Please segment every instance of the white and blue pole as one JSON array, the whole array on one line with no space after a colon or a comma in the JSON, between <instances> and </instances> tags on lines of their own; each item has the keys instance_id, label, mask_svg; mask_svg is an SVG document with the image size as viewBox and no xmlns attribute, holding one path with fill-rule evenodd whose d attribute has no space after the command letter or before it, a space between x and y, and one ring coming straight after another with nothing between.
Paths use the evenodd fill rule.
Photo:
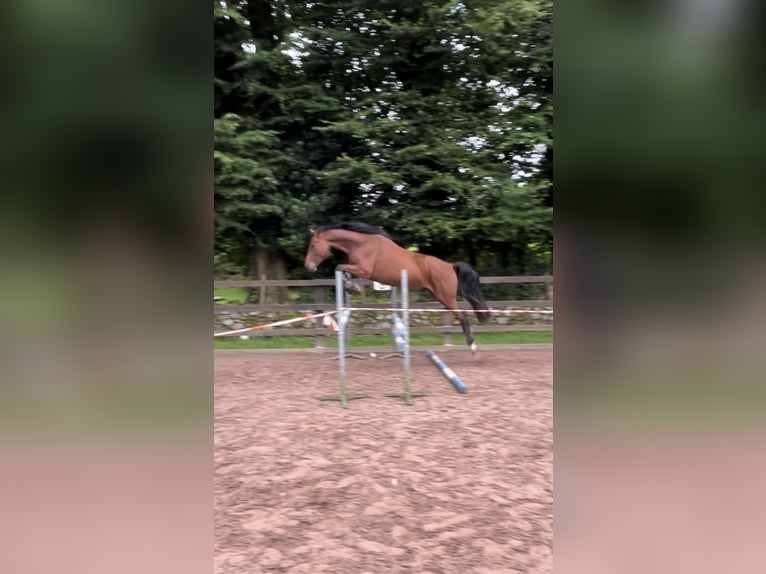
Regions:
<instances>
[{"instance_id":1,"label":"white and blue pole","mask_svg":"<svg viewBox=\"0 0 766 574\"><path fill-rule=\"evenodd\" d=\"M338 331L337 331L339 371L339 394L319 397L321 401L338 400L343 408L347 408L349 400L359 399L368 397L364 394L348 393L346 387L346 329L348 325L350 317L350 311L346 306L344 276L342 271L336 270L335 278L336 280L336 304Z\"/></svg>"},{"instance_id":2,"label":"white and blue pole","mask_svg":"<svg viewBox=\"0 0 766 574\"><path fill-rule=\"evenodd\" d=\"M451 382L458 392L463 393L467 393L467 387L463 382L438 356L434 351L426 351L429 358L437 367L446 378Z\"/></svg>"},{"instance_id":3,"label":"white and blue pole","mask_svg":"<svg viewBox=\"0 0 766 574\"><path fill-rule=\"evenodd\" d=\"M400 274L401 310L401 318L395 317L394 327L395 341L396 346L403 353L404 379L404 388L403 392L385 393L384 396L389 397L398 397L403 398L408 405L413 405L413 398L427 396L428 392L412 390L411 383L410 346L409 317L410 316L409 305L408 273L406 269L402 269Z\"/></svg>"}]
</instances>

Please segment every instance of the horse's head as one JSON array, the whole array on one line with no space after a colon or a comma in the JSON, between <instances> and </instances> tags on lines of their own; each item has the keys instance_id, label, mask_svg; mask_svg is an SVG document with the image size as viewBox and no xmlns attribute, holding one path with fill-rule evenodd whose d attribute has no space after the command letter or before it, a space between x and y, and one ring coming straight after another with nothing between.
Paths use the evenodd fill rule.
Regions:
<instances>
[{"instance_id":1,"label":"horse's head","mask_svg":"<svg viewBox=\"0 0 766 574\"><path fill-rule=\"evenodd\" d=\"M325 233L311 230L312 234L311 240L307 252L305 260L305 267L310 271L315 272L317 269L319 264L329 256L331 247L329 241L324 237Z\"/></svg>"}]
</instances>

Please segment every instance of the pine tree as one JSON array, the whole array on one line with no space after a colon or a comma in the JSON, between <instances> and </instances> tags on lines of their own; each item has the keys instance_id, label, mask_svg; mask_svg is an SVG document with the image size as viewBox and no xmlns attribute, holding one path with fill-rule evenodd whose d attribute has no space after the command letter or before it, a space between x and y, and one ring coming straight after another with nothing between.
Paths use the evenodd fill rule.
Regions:
<instances>
[{"instance_id":1,"label":"pine tree","mask_svg":"<svg viewBox=\"0 0 766 574\"><path fill-rule=\"evenodd\" d=\"M216 9L216 181L217 249L243 263L247 252L260 248L296 267L300 264L310 226L350 217L384 225L398 241L447 258L464 258L499 271L536 272L550 265L552 202L552 59L551 0L478 0L473 2L382 0L341 0L309 3L251 0Z\"/></svg>"}]
</instances>

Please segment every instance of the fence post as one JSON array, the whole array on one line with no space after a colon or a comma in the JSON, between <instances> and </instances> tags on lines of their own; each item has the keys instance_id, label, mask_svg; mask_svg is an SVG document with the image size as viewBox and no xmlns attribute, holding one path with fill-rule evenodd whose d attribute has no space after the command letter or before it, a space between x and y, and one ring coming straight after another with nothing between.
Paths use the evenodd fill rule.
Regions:
<instances>
[{"instance_id":1,"label":"fence post","mask_svg":"<svg viewBox=\"0 0 766 574\"><path fill-rule=\"evenodd\" d=\"M266 287L265 283L267 276L265 273L261 273L260 277L261 283L259 290L259 305L264 306L266 302Z\"/></svg>"}]
</instances>

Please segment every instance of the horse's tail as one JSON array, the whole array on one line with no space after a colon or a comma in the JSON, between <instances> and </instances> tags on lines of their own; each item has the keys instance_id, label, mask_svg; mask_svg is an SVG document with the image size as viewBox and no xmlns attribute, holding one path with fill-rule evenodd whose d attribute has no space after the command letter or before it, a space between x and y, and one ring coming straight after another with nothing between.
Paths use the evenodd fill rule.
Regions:
<instances>
[{"instance_id":1,"label":"horse's tail","mask_svg":"<svg viewBox=\"0 0 766 574\"><path fill-rule=\"evenodd\" d=\"M484 322L489 318L490 314L487 310L487 305L483 297L480 286L479 275L469 264L462 262L452 264L458 279L458 291L470 304L476 312L478 322Z\"/></svg>"}]
</instances>

